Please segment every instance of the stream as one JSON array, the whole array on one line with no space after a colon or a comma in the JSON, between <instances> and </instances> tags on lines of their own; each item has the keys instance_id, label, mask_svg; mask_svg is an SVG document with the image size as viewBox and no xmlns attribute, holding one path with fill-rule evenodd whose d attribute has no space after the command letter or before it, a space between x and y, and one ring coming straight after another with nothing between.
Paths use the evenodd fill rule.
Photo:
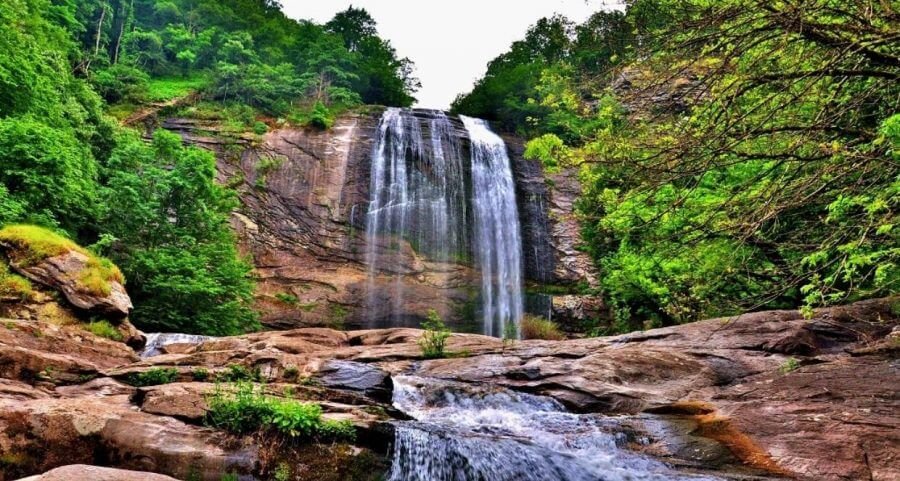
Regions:
<instances>
[{"instance_id":1,"label":"stream","mask_svg":"<svg viewBox=\"0 0 900 481\"><path fill-rule=\"evenodd\" d=\"M627 436L614 417L571 414L553 399L485 386L477 387L461 383L409 376L396 376L394 380L394 406L412 416L414 421L398 423L389 481L664 481L688 480L711 481L720 478L679 474L659 461L626 450Z\"/></svg>"},{"instance_id":2,"label":"stream","mask_svg":"<svg viewBox=\"0 0 900 481\"><path fill-rule=\"evenodd\" d=\"M408 375L393 376L393 405L414 420L396 422L392 462L386 481L718 481L724 478L679 473L660 461L627 449L626 445L648 443L623 424L623 418L593 414L573 414L552 398L517 392L490 385L479 385ZM149 334L142 358L158 355L163 347L170 344L198 344L214 338L180 334Z\"/></svg>"}]
</instances>

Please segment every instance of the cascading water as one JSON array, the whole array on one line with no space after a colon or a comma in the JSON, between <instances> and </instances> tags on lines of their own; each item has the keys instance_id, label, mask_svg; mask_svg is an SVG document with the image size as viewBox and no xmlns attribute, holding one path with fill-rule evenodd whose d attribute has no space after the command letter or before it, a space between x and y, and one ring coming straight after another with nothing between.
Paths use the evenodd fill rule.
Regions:
<instances>
[{"instance_id":1,"label":"cascading water","mask_svg":"<svg viewBox=\"0 0 900 481\"><path fill-rule=\"evenodd\" d=\"M209 336L175 333L150 333L146 335L146 342L144 347L140 352L140 357L145 358L159 355L163 353L163 348L168 345L175 344L198 344L216 338Z\"/></svg>"},{"instance_id":2,"label":"cascading water","mask_svg":"<svg viewBox=\"0 0 900 481\"><path fill-rule=\"evenodd\" d=\"M662 463L626 450L622 446L629 441L615 418L567 413L555 400L489 387L478 387L445 381L407 376L394 377L394 405L416 420L397 424L392 466L388 477L389 481L642 481L714 480L718 478L677 473Z\"/></svg>"},{"instance_id":3,"label":"cascading water","mask_svg":"<svg viewBox=\"0 0 900 481\"><path fill-rule=\"evenodd\" d=\"M414 111L392 108L383 113L373 151L370 177L370 199L366 223L366 259L369 270L368 301L372 314L388 298L392 304L391 325L399 325L405 295L403 281L411 263L409 249L431 261L472 264L481 272L480 293L483 333L490 335L503 335L508 324L518 322L523 313L521 252L522 245L512 172L504 142L481 120L462 117L462 125L439 111ZM394 276L389 295L375 292L376 276ZM467 135L470 141L469 157L465 159L463 139Z\"/></svg>"},{"instance_id":4,"label":"cascading water","mask_svg":"<svg viewBox=\"0 0 900 481\"><path fill-rule=\"evenodd\" d=\"M508 325L518 323L523 313L521 252L522 246L517 205L510 163L505 143L499 136L492 132L484 121L463 116L462 120L471 138L473 196L476 230L474 248L482 275L483 320L486 335L506 336Z\"/></svg>"}]
</instances>

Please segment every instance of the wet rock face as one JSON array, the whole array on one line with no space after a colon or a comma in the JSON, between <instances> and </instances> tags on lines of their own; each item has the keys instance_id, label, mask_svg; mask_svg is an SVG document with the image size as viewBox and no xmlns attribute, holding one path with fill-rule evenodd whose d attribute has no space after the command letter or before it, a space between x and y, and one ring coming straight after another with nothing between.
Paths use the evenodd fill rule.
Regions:
<instances>
[{"instance_id":1,"label":"wet rock face","mask_svg":"<svg viewBox=\"0 0 900 481\"><path fill-rule=\"evenodd\" d=\"M370 282L366 259L365 236L372 152L382 111L340 117L331 131L282 129L271 131L259 139L224 137L213 124L180 119L168 119L162 127L181 133L187 141L217 152L220 181L237 189L242 203L233 220L245 253L251 256L260 279L256 306L263 312L262 321L267 326L284 329L305 326L354 327L391 327L379 320L392 318L395 283L399 282L404 292L400 314L392 322L416 327L429 309L435 309L449 322L470 318L477 299L479 276L468 264L431 261L403 240L396 246L379 246L396 252L389 263L400 276L379 275ZM526 279L543 283L576 283L584 279L593 284L589 261L577 250L577 223L572 225L571 198L576 190L550 192L539 163L523 160L523 142L508 136L507 141L514 172L523 237L523 256ZM450 118L465 158L469 159L467 133L457 118ZM430 139L428 119L436 113L418 109L412 114L422 120L422 136ZM566 219L562 229L550 218Z\"/></svg>"}]
</instances>

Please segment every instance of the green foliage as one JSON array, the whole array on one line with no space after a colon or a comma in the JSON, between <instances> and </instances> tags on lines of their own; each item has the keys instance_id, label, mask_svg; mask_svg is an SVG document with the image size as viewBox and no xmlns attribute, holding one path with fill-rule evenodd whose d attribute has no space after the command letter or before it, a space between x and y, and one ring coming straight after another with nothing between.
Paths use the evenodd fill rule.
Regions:
<instances>
[{"instance_id":1,"label":"green foliage","mask_svg":"<svg viewBox=\"0 0 900 481\"><path fill-rule=\"evenodd\" d=\"M224 372L220 372L217 376L217 381L228 382L238 382L245 381L262 382L262 377L261 372L258 367L251 369L239 364L230 364Z\"/></svg>"},{"instance_id":2,"label":"green foliage","mask_svg":"<svg viewBox=\"0 0 900 481\"><path fill-rule=\"evenodd\" d=\"M220 335L236 334L257 328L251 305L253 286L249 264L239 257L228 219L235 202L233 194L215 183L215 160L211 154L203 150L183 146L179 136L163 131L157 131L150 146L130 135L122 135L109 163L107 203L121 207L105 218L103 224L108 232L120 240L110 254L131 280L129 292L135 305L133 318L140 327L162 330Z\"/></svg>"},{"instance_id":3,"label":"green foliage","mask_svg":"<svg viewBox=\"0 0 900 481\"><path fill-rule=\"evenodd\" d=\"M210 379L210 375L208 370L204 368L196 368L192 370L191 375L194 381L199 382L204 382Z\"/></svg>"},{"instance_id":4,"label":"green foliage","mask_svg":"<svg viewBox=\"0 0 900 481\"><path fill-rule=\"evenodd\" d=\"M144 387L168 384L176 381L179 373L176 368L151 368L149 370L137 373L131 373L126 377L125 382L136 387Z\"/></svg>"},{"instance_id":5,"label":"green foliage","mask_svg":"<svg viewBox=\"0 0 900 481\"><path fill-rule=\"evenodd\" d=\"M451 331L446 326L436 311L432 309L429 312L426 321L422 323L423 332L422 336L418 342L422 351L423 356L427 359L434 359L446 357L447 353L445 352L446 342L451 335Z\"/></svg>"},{"instance_id":6,"label":"green foliage","mask_svg":"<svg viewBox=\"0 0 900 481\"><path fill-rule=\"evenodd\" d=\"M104 320L100 320L96 321L92 321L83 327L94 335L119 342L123 341L124 337L120 331L108 321Z\"/></svg>"},{"instance_id":7,"label":"green foliage","mask_svg":"<svg viewBox=\"0 0 900 481\"><path fill-rule=\"evenodd\" d=\"M782 374L787 374L796 370L800 367L800 363L795 357L789 357L779 368L779 372Z\"/></svg>"},{"instance_id":8,"label":"green foliage","mask_svg":"<svg viewBox=\"0 0 900 481\"><path fill-rule=\"evenodd\" d=\"M208 425L237 434L245 434L253 432L271 430L287 438L325 440L352 440L355 436L355 428L349 422L336 422L322 419L322 408L317 404L300 402L295 400L279 398L265 395L260 387L243 381L230 386L217 385L215 392L207 398L209 409L206 420Z\"/></svg>"},{"instance_id":9,"label":"green foliage","mask_svg":"<svg viewBox=\"0 0 900 481\"><path fill-rule=\"evenodd\" d=\"M279 301L292 306L295 306L299 304L299 300L297 296L289 293L276 293L275 296Z\"/></svg>"},{"instance_id":10,"label":"green foliage","mask_svg":"<svg viewBox=\"0 0 900 481\"><path fill-rule=\"evenodd\" d=\"M521 331L523 339L557 340L564 340L566 337L557 324L549 320L542 317L528 315L523 318L521 322Z\"/></svg>"},{"instance_id":11,"label":"green foliage","mask_svg":"<svg viewBox=\"0 0 900 481\"><path fill-rule=\"evenodd\" d=\"M280 463L276 468L274 475L274 481L289 481L291 478L291 471L290 466L286 463Z\"/></svg>"},{"instance_id":12,"label":"green foliage","mask_svg":"<svg viewBox=\"0 0 900 481\"><path fill-rule=\"evenodd\" d=\"M35 293L30 281L28 279L11 272L8 265L4 262L0 260L0 299L14 299L26 301L32 299Z\"/></svg>"},{"instance_id":13,"label":"green foliage","mask_svg":"<svg viewBox=\"0 0 900 481\"><path fill-rule=\"evenodd\" d=\"M158 102L163 102L186 96L194 92L200 91L208 85L209 81L206 75L200 74L194 74L193 76L187 77L165 77L153 78L147 83L146 100Z\"/></svg>"},{"instance_id":14,"label":"green foliage","mask_svg":"<svg viewBox=\"0 0 900 481\"><path fill-rule=\"evenodd\" d=\"M900 284L898 234L896 227L900 174L897 163L900 141L898 45L890 40L899 33L889 6L852 0L835 9L831 0L803 0L795 5L734 1L634 0L624 12L599 12L577 27L559 18L543 20L493 62L471 93L457 99L453 109L466 114L494 118L507 128L530 136L526 154L550 169L579 168L584 191L577 205L586 247L600 269L603 295L615 312L614 330L628 331L765 308L811 308L894 293Z\"/></svg>"},{"instance_id":15,"label":"green foliage","mask_svg":"<svg viewBox=\"0 0 900 481\"><path fill-rule=\"evenodd\" d=\"M110 283L114 281L124 285L124 277L120 270L109 260L97 256L65 237L45 228L31 225L9 225L0 230L0 241L16 248L8 254L12 260L27 266L36 264L47 258L61 255L73 251L79 252L87 257L86 263L78 274L77 287L82 291L100 295L108 295L112 289Z\"/></svg>"}]
</instances>

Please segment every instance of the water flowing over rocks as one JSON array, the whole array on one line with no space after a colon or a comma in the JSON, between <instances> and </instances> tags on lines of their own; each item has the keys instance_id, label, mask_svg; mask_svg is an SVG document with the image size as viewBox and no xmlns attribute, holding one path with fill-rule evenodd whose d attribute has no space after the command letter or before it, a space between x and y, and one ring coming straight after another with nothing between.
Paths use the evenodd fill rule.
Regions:
<instances>
[{"instance_id":1,"label":"water flowing over rocks","mask_svg":"<svg viewBox=\"0 0 900 481\"><path fill-rule=\"evenodd\" d=\"M281 454L246 438L236 438L203 426L206 396L216 385L195 379L200 368L212 377L238 364L266 381L266 393L321 403L327 418L351 420L359 432L355 446L307 445L290 455L299 479L368 480L380 473L387 479L465 479L470 473L482 473L484 479L596 479L598 469L609 479L681 479L756 480L790 478L809 481L896 480L900 402L895 387L900 384L897 299L884 299L817 311L810 320L793 311L762 312L615 337L564 341L508 341L478 335L456 334L449 339L450 359L424 360L417 342L422 331L404 328L343 332L318 327L160 345L161 354L140 359L125 345L102 339L71 326L55 326L36 320L8 320L0 329L0 458L4 464L0 480L16 479L72 464L89 464L215 481L231 471L246 479L264 479ZM136 388L123 383L130 374L157 368L175 368L178 374L173 384ZM492 462L514 455L522 464Z\"/></svg>"},{"instance_id":2,"label":"water flowing over rocks","mask_svg":"<svg viewBox=\"0 0 900 481\"><path fill-rule=\"evenodd\" d=\"M409 135L421 138L421 143L407 141L405 155L412 152L426 159L421 170L410 178L408 196L419 203L415 213L396 208L378 211L384 223L389 212L407 212L407 217L390 217L417 234L409 239L380 237L381 241L367 242L369 202L378 203L379 191L371 192L373 160L377 158L383 108L339 117L332 131L276 129L260 137L229 136L214 122L179 119L164 120L161 127L180 133L188 142L213 150L217 155L220 180L237 190L242 202L233 222L241 240L243 251L251 256L260 280L256 298L265 326L283 329L315 326L360 328L364 327L417 326L431 308L460 330L482 333L481 323L471 323L482 304L481 280L465 231L475 227L475 213L461 208L473 194L460 186L471 185L471 142L461 119L436 111L415 109L403 111ZM522 241L520 274L527 284L595 285L596 277L587 255L578 250L578 226L571 205L580 188L573 172L545 175L539 162L524 160L522 140L504 135L512 174ZM565 323L571 311L555 308L555 319ZM602 304L588 299L588 304L602 306L589 315L604 316ZM445 242L441 250L427 247L437 239ZM411 215L432 228L419 229ZM372 275L373 261L378 263L378 275ZM447 183L455 176L461 183ZM502 327L493 332L502 336Z\"/></svg>"}]
</instances>

